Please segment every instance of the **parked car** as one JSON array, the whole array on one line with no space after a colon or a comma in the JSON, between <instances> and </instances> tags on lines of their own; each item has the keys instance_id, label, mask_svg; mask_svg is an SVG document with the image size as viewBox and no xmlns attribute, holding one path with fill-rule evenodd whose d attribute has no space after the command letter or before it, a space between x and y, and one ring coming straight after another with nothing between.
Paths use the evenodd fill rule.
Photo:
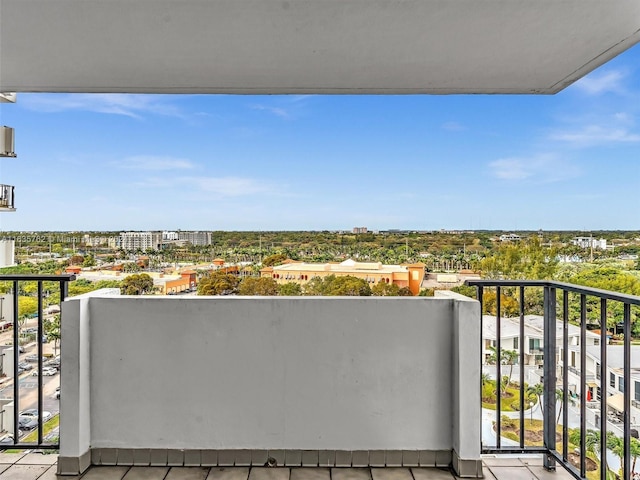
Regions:
<instances>
[{"instance_id":1,"label":"parked car","mask_svg":"<svg viewBox=\"0 0 640 480\"><path fill-rule=\"evenodd\" d=\"M18 415L22 416L27 417L37 418L38 414L38 410L36 409L28 409L23 411ZM45 411L43 411L42 414L43 421L47 421L52 416L51 412Z\"/></svg>"},{"instance_id":2,"label":"parked car","mask_svg":"<svg viewBox=\"0 0 640 480\"><path fill-rule=\"evenodd\" d=\"M57 369L50 367L46 367L42 369L42 375L45 376L52 376L58 373ZM38 376L38 370L36 369L30 374L33 376Z\"/></svg>"},{"instance_id":3,"label":"parked car","mask_svg":"<svg viewBox=\"0 0 640 480\"><path fill-rule=\"evenodd\" d=\"M50 367L55 368L59 370L60 366L60 360L58 359L53 359L44 363L44 365Z\"/></svg>"},{"instance_id":4,"label":"parked car","mask_svg":"<svg viewBox=\"0 0 640 480\"><path fill-rule=\"evenodd\" d=\"M24 359L29 362L38 362L38 355L36 354L30 354L32 355L27 355Z\"/></svg>"},{"instance_id":5,"label":"parked car","mask_svg":"<svg viewBox=\"0 0 640 480\"><path fill-rule=\"evenodd\" d=\"M12 434L8 434L0 438L0 444L14 444L14 438Z\"/></svg>"},{"instance_id":6,"label":"parked car","mask_svg":"<svg viewBox=\"0 0 640 480\"><path fill-rule=\"evenodd\" d=\"M37 417L25 416L19 416L19 422L18 420L20 430L32 430L38 427L38 419Z\"/></svg>"},{"instance_id":7,"label":"parked car","mask_svg":"<svg viewBox=\"0 0 640 480\"><path fill-rule=\"evenodd\" d=\"M30 363L24 362L19 362L18 364L18 368L26 371L27 370L31 370L33 367Z\"/></svg>"},{"instance_id":8,"label":"parked car","mask_svg":"<svg viewBox=\"0 0 640 480\"><path fill-rule=\"evenodd\" d=\"M56 399L60 399L60 387L57 387L54 396Z\"/></svg>"}]
</instances>

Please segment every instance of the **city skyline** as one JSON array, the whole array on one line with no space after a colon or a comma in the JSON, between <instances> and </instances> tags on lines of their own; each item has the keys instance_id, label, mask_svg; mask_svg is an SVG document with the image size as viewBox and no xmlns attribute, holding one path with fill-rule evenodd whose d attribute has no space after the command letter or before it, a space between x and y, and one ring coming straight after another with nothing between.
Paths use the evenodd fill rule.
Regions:
<instances>
[{"instance_id":1,"label":"city skyline","mask_svg":"<svg viewBox=\"0 0 640 480\"><path fill-rule=\"evenodd\" d=\"M0 158L0 182L16 186L16 212L0 214L0 231L259 230L348 230L359 225L374 230L400 229L413 230L635 230L639 226L640 130L640 45L635 46L557 95L359 96L290 95L286 96L69 94L19 94L16 104L0 104L0 124L14 127L17 158Z\"/></svg>"}]
</instances>

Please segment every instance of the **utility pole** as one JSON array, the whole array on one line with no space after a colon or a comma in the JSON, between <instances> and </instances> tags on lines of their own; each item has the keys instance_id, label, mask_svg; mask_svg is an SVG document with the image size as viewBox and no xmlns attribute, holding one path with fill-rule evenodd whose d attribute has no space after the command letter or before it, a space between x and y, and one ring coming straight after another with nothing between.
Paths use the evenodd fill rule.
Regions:
<instances>
[{"instance_id":1,"label":"utility pole","mask_svg":"<svg viewBox=\"0 0 640 480\"><path fill-rule=\"evenodd\" d=\"M594 235L590 234L590 263L593 263L593 236Z\"/></svg>"}]
</instances>

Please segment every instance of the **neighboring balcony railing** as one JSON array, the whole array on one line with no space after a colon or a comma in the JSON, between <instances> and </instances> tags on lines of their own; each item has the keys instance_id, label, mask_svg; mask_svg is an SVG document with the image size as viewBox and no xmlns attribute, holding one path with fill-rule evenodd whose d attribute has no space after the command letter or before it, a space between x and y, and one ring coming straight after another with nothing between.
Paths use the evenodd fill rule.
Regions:
<instances>
[{"instance_id":1,"label":"neighboring balcony railing","mask_svg":"<svg viewBox=\"0 0 640 480\"><path fill-rule=\"evenodd\" d=\"M14 194L15 187L11 185L0 184L0 211L15 210L15 202L14 204L15 196L15 192Z\"/></svg>"},{"instance_id":2,"label":"neighboring balcony railing","mask_svg":"<svg viewBox=\"0 0 640 480\"><path fill-rule=\"evenodd\" d=\"M0 434L0 449L59 449L59 441L47 441L44 432L44 422L49 419L44 418L44 399L43 376L45 372L43 345L45 313L45 297L60 303L67 297L68 282L76 278L72 275L0 275L0 285L4 286L8 293L0 295L0 332L11 332L10 346L2 352L1 372L3 377L12 379L2 385L13 384L0 390L6 392L0 396L0 416L2 429L6 431ZM24 319L20 314L21 303L27 297L36 295L37 309L31 318L35 315L36 325L30 335L35 336L36 350L33 354L35 366L26 372L31 375L37 376L35 400L36 404L35 408L29 408L29 415L22 415L23 401L25 392L33 400L33 382L25 382L19 375L25 373L20 358L22 347L20 343L21 324ZM23 438L28 436L27 432L36 432L36 440L27 442ZM26 283L35 288L25 289ZM28 383L28 386L20 383Z\"/></svg>"},{"instance_id":3,"label":"neighboring balcony railing","mask_svg":"<svg viewBox=\"0 0 640 480\"><path fill-rule=\"evenodd\" d=\"M519 304L520 329L519 334L520 342L524 341L525 323L525 290L543 290L542 306L544 314L544 367L542 400L543 434L542 446L531 445L526 439L525 418L529 418L522 407L516 416L519 429L518 440L512 443L504 439L501 399L504 389L500 382L496 382L495 445L483 445L482 453L543 453L545 468L554 469L556 461L577 479L586 479L588 452L594 463L600 462L600 480L608 479L607 452L620 458L622 479L630 479L632 458L630 450L632 433L631 415L631 316L640 304L640 297L563 283L546 281L470 280L465 284L477 287L477 297L484 312L484 298L488 291L495 295L497 352L496 357L501 359L501 299L505 293L515 297ZM615 316L616 323L624 324L624 339L622 349L624 380L625 389L621 396L608 402L606 398L600 401L597 425L587 425L586 409L595 392L588 390L595 376L604 376L607 369L607 318ZM601 328L599 344L591 346L593 354L600 357L598 371L587 374L587 313L597 315ZM570 321L580 326L580 352L579 367L568 367L569 338L568 327ZM614 431L608 432L607 426L610 408L617 412L621 420ZM524 405L526 398L524 369L520 369L519 389L520 405ZM577 430L569 431L571 401L577 405ZM579 383L572 392L568 380L567 370L579 375ZM500 380L507 366L496 363L496 377ZM569 459L575 452L569 449L570 442L580 453L576 464ZM559 362L556 360L557 342L561 342L562 355ZM556 425L558 405L562 409L560 425ZM524 362L524 352L520 351L520 362ZM557 336L560 324L562 335ZM619 435L613 438L611 433Z\"/></svg>"}]
</instances>

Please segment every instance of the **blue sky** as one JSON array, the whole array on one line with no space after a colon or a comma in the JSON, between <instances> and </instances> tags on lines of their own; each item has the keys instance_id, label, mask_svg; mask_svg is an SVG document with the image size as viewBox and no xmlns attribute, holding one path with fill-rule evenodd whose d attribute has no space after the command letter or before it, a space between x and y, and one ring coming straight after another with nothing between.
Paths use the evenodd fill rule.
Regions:
<instances>
[{"instance_id":1,"label":"blue sky","mask_svg":"<svg viewBox=\"0 0 640 480\"><path fill-rule=\"evenodd\" d=\"M0 159L0 182L16 186L17 212L0 215L0 230L117 230L174 229L239 230L331 230L365 226L371 229L573 229L577 230L640 229L640 48L639 44L555 96L264 96L19 94L17 103L0 105L0 124L15 127L17 159Z\"/></svg>"}]
</instances>

